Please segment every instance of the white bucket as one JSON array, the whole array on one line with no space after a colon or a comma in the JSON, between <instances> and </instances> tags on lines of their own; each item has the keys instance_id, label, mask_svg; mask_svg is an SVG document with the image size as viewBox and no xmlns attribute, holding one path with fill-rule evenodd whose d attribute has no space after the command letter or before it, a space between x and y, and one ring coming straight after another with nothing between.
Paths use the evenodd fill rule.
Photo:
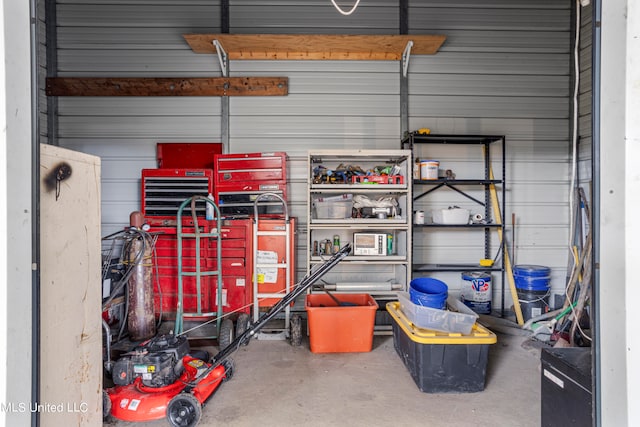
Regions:
<instances>
[{"instance_id":1,"label":"white bucket","mask_svg":"<svg viewBox=\"0 0 640 427\"><path fill-rule=\"evenodd\" d=\"M462 282L460 296L461 301L475 312L481 314L491 314L491 301L492 297L491 282L491 274L484 272L464 272L461 274Z\"/></svg>"},{"instance_id":2,"label":"white bucket","mask_svg":"<svg viewBox=\"0 0 640 427\"><path fill-rule=\"evenodd\" d=\"M416 210L418 211L414 211L414 224L421 225L425 224L425 212L421 210Z\"/></svg>"},{"instance_id":3,"label":"white bucket","mask_svg":"<svg viewBox=\"0 0 640 427\"><path fill-rule=\"evenodd\" d=\"M434 180L438 179L438 175L439 161L433 160L425 160L420 163L421 167L420 171L422 180Z\"/></svg>"}]
</instances>

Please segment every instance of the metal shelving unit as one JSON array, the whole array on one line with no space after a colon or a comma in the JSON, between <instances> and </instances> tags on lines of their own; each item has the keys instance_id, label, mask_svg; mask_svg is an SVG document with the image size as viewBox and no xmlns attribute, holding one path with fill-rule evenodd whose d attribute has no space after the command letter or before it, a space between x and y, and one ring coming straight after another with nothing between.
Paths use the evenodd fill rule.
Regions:
<instances>
[{"instance_id":1,"label":"metal shelving unit","mask_svg":"<svg viewBox=\"0 0 640 427\"><path fill-rule=\"evenodd\" d=\"M308 271L320 264L331 254L321 250L322 242L333 241L333 236L339 236L341 246L351 241L354 250L323 281L312 288L310 292L321 292L325 290L350 293L369 293L378 301L395 300L397 292L406 290L411 277L411 205L410 164L411 152L407 150L321 150L308 152L307 267ZM355 201L360 195L372 200L380 198L391 198L397 200L397 210L389 214L353 216L350 202L345 202L347 208L339 214L335 214L341 206L339 201L334 207L329 201L329 213L318 213L317 206L318 200L333 200L346 195L352 196ZM334 170L351 165L365 170L381 166L396 166L399 173L395 181L391 178L384 182L372 182L364 177L345 181L344 175L319 181L316 172L321 167ZM354 240L354 234L391 236L392 251L376 255L356 253L358 246ZM376 331L384 330L384 325L379 327L377 320Z\"/></svg>"},{"instance_id":2,"label":"metal shelving unit","mask_svg":"<svg viewBox=\"0 0 640 427\"><path fill-rule=\"evenodd\" d=\"M490 272L499 272L501 276L502 294L502 316L504 314L505 270L504 257L500 256L500 260L491 266L482 266L479 262L480 258L494 259L491 244L491 233L499 229L504 237L504 221L506 173L505 166L505 136L487 135L454 135L420 134L414 131L401 140L401 148L410 150L412 154L412 164L419 158L425 158L425 147L436 144L441 146L454 145L459 149L463 145L480 147L479 154L482 171L480 176L476 168L471 173L461 169L458 174L478 173L475 177L455 178L453 174L439 174L438 179L413 179L413 206L432 206L431 202L421 199L434 194L437 190L447 189L456 193L455 197L481 211L483 222L466 224L436 224L425 221L425 224L413 224L413 233L425 233L443 230L454 231L475 230L484 234L483 250L476 263L465 260L458 262L441 262L417 257L414 251L412 270L414 276L438 272L460 272L467 271ZM491 186L499 186L501 195L500 214L501 221L498 223L492 208L491 195ZM495 178L492 173L493 150L499 147L501 152L501 173ZM479 187L481 194L475 194ZM419 240L414 236L413 242Z\"/></svg>"}]
</instances>

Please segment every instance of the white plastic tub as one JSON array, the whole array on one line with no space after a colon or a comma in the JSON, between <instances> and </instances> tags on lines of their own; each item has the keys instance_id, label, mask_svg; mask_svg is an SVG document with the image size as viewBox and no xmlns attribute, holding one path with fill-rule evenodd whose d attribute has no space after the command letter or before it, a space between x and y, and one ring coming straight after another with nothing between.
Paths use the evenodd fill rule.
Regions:
<instances>
[{"instance_id":1,"label":"white plastic tub","mask_svg":"<svg viewBox=\"0 0 640 427\"><path fill-rule=\"evenodd\" d=\"M447 209L438 209L432 211L432 219L434 224L458 225L467 224L469 223L470 212L468 209L458 208L449 208Z\"/></svg>"},{"instance_id":2,"label":"white plastic tub","mask_svg":"<svg viewBox=\"0 0 640 427\"><path fill-rule=\"evenodd\" d=\"M352 194L343 194L343 195L318 198L314 200L313 204L317 219L342 219L351 218L352 214L353 200Z\"/></svg>"},{"instance_id":3,"label":"white plastic tub","mask_svg":"<svg viewBox=\"0 0 640 427\"><path fill-rule=\"evenodd\" d=\"M459 300L451 296L447 297L447 310L436 309L417 305L411 302L408 292L398 292L398 298L401 310L408 320L417 327L439 331L453 333L469 334L472 328L479 316Z\"/></svg>"}]
</instances>

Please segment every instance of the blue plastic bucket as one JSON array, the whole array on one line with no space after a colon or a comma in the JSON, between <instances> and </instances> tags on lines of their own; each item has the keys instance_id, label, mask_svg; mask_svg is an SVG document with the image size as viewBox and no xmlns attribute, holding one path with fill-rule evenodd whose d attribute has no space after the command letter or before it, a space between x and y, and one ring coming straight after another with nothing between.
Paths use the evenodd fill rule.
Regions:
<instances>
[{"instance_id":1,"label":"blue plastic bucket","mask_svg":"<svg viewBox=\"0 0 640 427\"><path fill-rule=\"evenodd\" d=\"M417 305L433 308L440 309L446 308L446 302L448 294L448 286L442 281L432 278L416 278L411 281L409 291L411 301Z\"/></svg>"},{"instance_id":2,"label":"blue plastic bucket","mask_svg":"<svg viewBox=\"0 0 640 427\"><path fill-rule=\"evenodd\" d=\"M513 275L524 321L541 315L549 311L550 277L550 267L535 265L517 265L513 267Z\"/></svg>"},{"instance_id":3,"label":"blue plastic bucket","mask_svg":"<svg viewBox=\"0 0 640 427\"><path fill-rule=\"evenodd\" d=\"M533 265L517 265L513 267L513 275L516 288L531 291L545 291L549 289L550 273L550 268L545 266Z\"/></svg>"}]
</instances>

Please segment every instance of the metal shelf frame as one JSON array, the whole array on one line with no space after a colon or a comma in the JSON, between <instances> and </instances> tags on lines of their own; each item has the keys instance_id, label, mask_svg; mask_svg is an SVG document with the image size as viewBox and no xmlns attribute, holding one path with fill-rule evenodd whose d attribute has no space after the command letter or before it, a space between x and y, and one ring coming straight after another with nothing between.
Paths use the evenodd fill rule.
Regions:
<instances>
[{"instance_id":1,"label":"metal shelf frame","mask_svg":"<svg viewBox=\"0 0 640 427\"><path fill-rule=\"evenodd\" d=\"M435 134L421 134L414 132L406 135L401 142L401 148L412 150L412 164L416 157L416 147L425 144L474 145L481 145L483 149L484 175L475 179L447 179L441 178L433 180L413 179L414 192L413 201L418 200L442 188L449 188L484 208L484 218L495 218L491 205L491 186L502 185L501 193L500 218L500 223L452 225L442 224L435 224L413 225L412 230L426 230L430 228L463 229L484 229L484 258L491 258L490 249L491 230L502 230L501 236L505 236L506 177L506 139L504 135L457 135ZM489 267L467 264L417 264L415 259L411 270L416 273L435 272L454 272L470 270L501 273L501 316L504 317L505 309L505 263L504 256L500 256L500 265ZM501 174L498 178L492 176L492 146L500 144L502 160ZM479 186L484 187L484 200L480 200L459 187L474 187ZM505 241L500 242L502 252L506 249ZM423 191L417 191L417 187L431 187Z\"/></svg>"}]
</instances>

